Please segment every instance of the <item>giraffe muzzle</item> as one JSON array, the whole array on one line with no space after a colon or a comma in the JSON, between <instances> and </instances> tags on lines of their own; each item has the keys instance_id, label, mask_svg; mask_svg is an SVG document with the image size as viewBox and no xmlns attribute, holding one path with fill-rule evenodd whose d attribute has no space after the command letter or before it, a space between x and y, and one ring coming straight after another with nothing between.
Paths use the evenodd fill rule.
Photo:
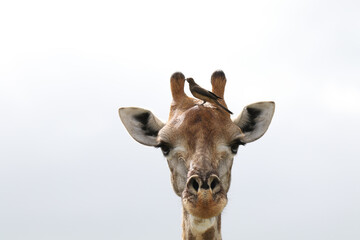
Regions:
<instances>
[{"instance_id":1,"label":"giraffe muzzle","mask_svg":"<svg viewBox=\"0 0 360 240\"><path fill-rule=\"evenodd\" d=\"M196 174L189 177L186 184L186 187L182 195L182 200L184 208L192 215L203 219L212 217L217 216L220 214L227 203L227 197L225 192L221 186L220 178L216 175L212 174L207 177L199 177L201 176Z\"/></svg>"}]
</instances>

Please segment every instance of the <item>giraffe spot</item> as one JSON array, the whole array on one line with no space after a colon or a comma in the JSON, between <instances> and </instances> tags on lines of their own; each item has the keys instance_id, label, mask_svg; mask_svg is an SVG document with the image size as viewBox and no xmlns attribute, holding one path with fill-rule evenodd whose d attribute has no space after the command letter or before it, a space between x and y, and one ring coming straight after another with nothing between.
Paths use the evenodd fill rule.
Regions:
<instances>
[{"instance_id":1,"label":"giraffe spot","mask_svg":"<svg viewBox=\"0 0 360 240\"><path fill-rule=\"evenodd\" d=\"M215 230L212 226L212 228L210 228L204 233L202 235L203 240L209 240L214 239L215 234Z\"/></svg>"}]
</instances>

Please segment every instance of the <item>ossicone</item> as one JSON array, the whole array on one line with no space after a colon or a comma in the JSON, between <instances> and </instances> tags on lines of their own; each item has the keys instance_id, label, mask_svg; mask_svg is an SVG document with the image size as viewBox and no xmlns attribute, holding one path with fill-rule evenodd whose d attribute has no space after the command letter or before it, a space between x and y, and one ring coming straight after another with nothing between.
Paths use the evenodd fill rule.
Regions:
<instances>
[{"instance_id":1,"label":"ossicone","mask_svg":"<svg viewBox=\"0 0 360 240\"><path fill-rule=\"evenodd\" d=\"M186 95L184 91L185 77L181 72L174 72L176 73L172 74L170 81L172 97L174 102L181 102L184 97L186 97Z\"/></svg>"},{"instance_id":2,"label":"ossicone","mask_svg":"<svg viewBox=\"0 0 360 240\"><path fill-rule=\"evenodd\" d=\"M222 98L224 98L224 94L226 82L226 78L224 73L222 70L218 70L213 73L211 77L212 91L214 93L218 96Z\"/></svg>"}]
</instances>

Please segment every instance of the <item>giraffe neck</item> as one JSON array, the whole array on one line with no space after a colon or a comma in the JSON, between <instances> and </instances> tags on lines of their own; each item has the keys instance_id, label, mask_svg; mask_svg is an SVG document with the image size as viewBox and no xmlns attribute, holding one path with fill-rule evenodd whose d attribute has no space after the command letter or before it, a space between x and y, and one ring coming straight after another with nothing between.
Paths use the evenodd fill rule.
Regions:
<instances>
[{"instance_id":1,"label":"giraffe neck","mask_svg":"<svg viewBox=\"0 0 360 240\"><path fill-rule=\"evenodd\" d=\"M207 219L203 219L195 217L183 210L183 221L182 226L183 230L182 237L183 240L221 240L221 215Z\"/></svg>"}]
</instances>

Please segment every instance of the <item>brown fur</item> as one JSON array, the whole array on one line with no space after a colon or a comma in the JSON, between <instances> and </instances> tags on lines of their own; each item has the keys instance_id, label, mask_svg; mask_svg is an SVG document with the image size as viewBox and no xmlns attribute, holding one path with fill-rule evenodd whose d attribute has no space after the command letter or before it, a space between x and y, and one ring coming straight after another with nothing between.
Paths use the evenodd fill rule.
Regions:
<instances>
[{"instance_id":1,"label":"brown fur","mask_svg":"<svg viewBox=\"0 0 360 240\"><path fill-rule=\"evenodd\" d=\"M191 232L190 230L189 232L185 233L187 234L187 238L185 239L192 240L196 240L196 238Z\"/></svg>"},{"instance_id":2,"label":"brown fur","mask_svg":"<svg viewBox=\"0 0 360 240\"><path fill-rule=\"evenodd\" d=\"M226 78L224 73L221 71L217 71L213 73L211 77L212 91L214 93L221 98L224 98L224 94L226 82ZM225 101L222 101L222 103L226 108L226 104Z\"/></svg>"},{"instance_id":3,"label":"brown fur","mask_svg":"<svg viewBox=\"0 0 360 240\"><path fill-rule=\"evenodd\" d=\"M203 234L202 235L203 240L210 240L214 239L215 235L215 230L212 226L212 228L210 228Z\"/></svg>"},{"instance_id":4,"label":"brown fur","mask_svg":"<svg viewBox=\"0 0 360 240\"><path fill-rule=\"evenodd\" d=\"M225 194L223 193L215 195L215 196L211 194L210 190L200 190L200 191L196 197L187 196L185 193L183 196L183 205L186 210L193 215L197 217L207 219L205 218L210 218L216 216L220 214L227 203L227 199Z\"/></svg>"},{"instance_id":5,"label":"brown fur","mask_svg":"<svg viewBox=\"0 0 360 240\"><path fill-rule=\"evenodd\" d=\"M179 100L179 101L186 96L184 90L184 88L185 78L183 74L179 72L175 72L171 77L171 90L174 102Z\"/></svg>"},{"instance_id":6,"label":"brown fur","mask_svg":"<svg viewBox=\"0 0 360 240\"><path fill-rule=\"evenodd\" d=\"M226 163L225 159L233 159L224 152L219 152L217 148L220 144L225 146L231 143L235 137L241 134L241 130L233 124L228 114L222 110L217 108L211 104L200 105L202 102L197 99L189 98L184 92L184 83L185 79L182 74L176 73L171 78L171 87L173 99L167 124L159 133L159 141L165 142L171 146L181 146L185 148L185 151L177 153L176 159L184 159L183 163L188 170L187 179L195 174L205 181L210 174L219 175L219 169L221 165ZM183 226L184 230L183 235L183 239L195 239L193 234L189 228L190 221L186 216L190 214L197 217L205 219L214 217L218 220L216 224L217 231L212 228L201 234L205 240L216 239L221 239L220 228L221 217L220 215L227 202L227 193L230 183L231 160L225 177L229 182L221 184L220 191L214 194L208 189L200 189L196 195L189 191L186 186L178 186L177 181L179 174L177 170L178 165L172 166L172 162L168 162L172 173L172 181L175 192L179 195L181 194L184 209ZM226 80L225 75L221 72L215 72L212 76L211 80L214 93L223 99ZM221 99L221 103L226 106L225 100Z\"/></svg>"},{"instance_id":7,"label":"brown fur","mask_svg":"<svg viewBox=\"0 0 360 240\"><path fill-rule=\"evenodd\" d=\"M215 216L216 221L214 225L210 227L203 232L198 232L191 230L192 227L189 220L189 213L187 213L184 209L183 214L183 230L182 239L185 240L194 240L221 240L221 233L219 228L219 224L221 224L221 217L220 215L216 217Z\"/></svg>"}]
</instances>

